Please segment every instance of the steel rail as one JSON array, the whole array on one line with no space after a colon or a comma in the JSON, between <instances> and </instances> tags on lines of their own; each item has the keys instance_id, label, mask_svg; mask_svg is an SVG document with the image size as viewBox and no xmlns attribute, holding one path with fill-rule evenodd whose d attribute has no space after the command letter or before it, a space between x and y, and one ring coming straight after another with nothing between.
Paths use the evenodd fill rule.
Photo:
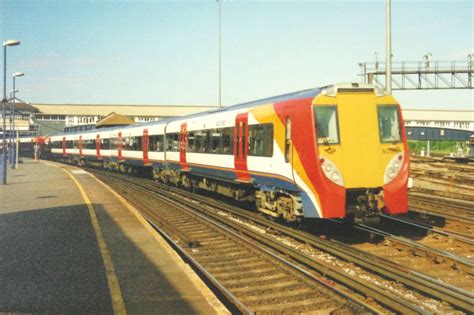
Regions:
<instances>
[{"instance_id":1,"label":"steel rail","mask_svg":"<svg viewBox=\"0 0 474 315\"><path fill-rule=\"evenodd\" d=\"M460 264L462 264L470 268L474 268L474 263L472 260L452 254L452 253L442 251L413 241L402 237L400 237L373 227L362 224L354 225L354 228L385 237L393 241L404 245L410 247L418 249L427 252L431 252ZM387 216L381 215L400 222L405 222L395 218L391 218ZM416 226L416 223L411 225ZM472 243L472 241L468 240L467 241Z\"/></svg>"},{"instance_id":2,"label":"steel rail","mask_svg":"<svg viewBox=\"0 0 474 315\"><path fill-rule=\"evenodd\" d=\"M413 200L410 211L416 212L433 215L465 223L470 224L474 224L474 211L468 207L456 206L449 205L449 204L437 201L433 201L425 197L419 196L410 196L409 200ZM456 212L459 208L463 214L449 213L448 211L431 207L428 205L412 204L414 203L422 203L435 204L441 207L449 207L452 209L451 212ZM465 217L470 215L473 217Z\"/></svg>"},{"instance_id":3,"label":"steel rail","mask_svg":"<svg viewBox=\"0 0 474 315\"><path fill-rule=\"evenodd\" d=\"M409 197L409 201L411 199L427 202L441 206L446 206L464 211L467 213L472 213L474 216L474 207L473 203L468 201L462 200L448 200L457 204L454 205L448 202L447 197L429 195L424 193L412 192Z\"/></svg>"},{"instance_id":4,"label":"steel rail","mask_svg":"<svg viewBox=\"0 0 474 315\"><path fill-rule=\"evenodd\" d=\"M474 240L463 236L465 234L461 235L457 234L454 233L436 229L427 224L420 223L411 221L403 218L395 217L382 214L381 217L409 225L423 229L429 232L430 233L442 235L453 239L470 245L474 245Z\"/></svg>"}]
</instances>

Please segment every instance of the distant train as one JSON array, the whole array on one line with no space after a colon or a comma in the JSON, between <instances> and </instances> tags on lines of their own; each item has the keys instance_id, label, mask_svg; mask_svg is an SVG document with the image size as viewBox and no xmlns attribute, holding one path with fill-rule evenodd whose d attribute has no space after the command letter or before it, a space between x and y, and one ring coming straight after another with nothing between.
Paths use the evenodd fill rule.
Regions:
<instances>
[{"instance_id":1,"label":"distant train","mask_svg":"<svg viewBox=\"0 0 474 315\"><path fill-rule=\"evenodd\" d=\"M347 83L306 90L182 117L131 126L99 129L47 137L41 140L53 159L98 166L126 173L145 173L162 182L189 189L210 191L241 201L253 202L259 211L273 217L293 221L305 218L351 218L363 222L376 222L381 214L399 214L408 212L407 192L411 182L409 175L409 152L400 107L396 100L371 86L354 83Z\"/></svg>"},{"instance_id":2,"label":"distant train","mask_svg":"<svg viewBox=\"0 0 474 315\"><path fill-rule=\"evenodd\" d=\"M468 149L468 157L470 158L474 158L474 135L471 135L469 140Z\"/></svg>"}]
</instances>

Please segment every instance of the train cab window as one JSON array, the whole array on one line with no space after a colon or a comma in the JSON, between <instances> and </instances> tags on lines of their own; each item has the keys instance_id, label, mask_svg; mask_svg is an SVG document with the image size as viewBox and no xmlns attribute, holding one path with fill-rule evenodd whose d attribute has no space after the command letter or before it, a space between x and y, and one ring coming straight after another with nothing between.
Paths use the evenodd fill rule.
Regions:
<instances>
[{"instance_id":1,"label":"train cab window","mask_svg":"<svg viewBox=\"0 0 474 315\"><path fill-rule=\"evenodd\" d=\"M401 140L400 123L397 106L390 106L378 105L378 119L380 136L381 142L400 142Z\"/></svg>"},{"instance_id":2,"label":"train cab window","mask_svg":"<svg viewBox=\"0 0 474 315\"><path fill-rule=\"evenodd\" d=\"M248 156L256 156L271 157L273 154L273 124L260 124L258 125L249 125L248 128L249 137L248 142Z\"/></svg>"},{"instance_id":3,"label":"train cab window","mask_svg":"<svg viewBox=\"0 0 474 315\"><path fill-rule=\"evenodd\" d=\"M316 126L315 126L318 144L326 144L324 145L333 144L338 144L339 140L338 119L336 106L315 106L314 111L315 119L314 119Z\"/></svg>"}]
</instances>

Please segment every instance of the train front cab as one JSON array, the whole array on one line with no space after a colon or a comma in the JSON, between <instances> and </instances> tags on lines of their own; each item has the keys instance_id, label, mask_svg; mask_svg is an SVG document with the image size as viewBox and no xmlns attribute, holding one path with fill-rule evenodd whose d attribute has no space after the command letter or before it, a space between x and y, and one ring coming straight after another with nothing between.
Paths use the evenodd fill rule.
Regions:
<instances>
[{"instance_id":1,"label":"train front cab","mask_svg":"<svg viewBox=\"0 0 474 315\"><path fill-rule=\"evenodd\" d=\"M354 217L356 221L368 223L377 223L382 212L390 215L408 212L409 153L400 107L394 98L376 91L370 86L361 87L353 84L348 87L344 86L326 90L313 100L313 119L317 142L317 154L320 168L329 182L324 186L323 193L325 198L319 198L328 216Z\"/></svg>"}]
</instances>

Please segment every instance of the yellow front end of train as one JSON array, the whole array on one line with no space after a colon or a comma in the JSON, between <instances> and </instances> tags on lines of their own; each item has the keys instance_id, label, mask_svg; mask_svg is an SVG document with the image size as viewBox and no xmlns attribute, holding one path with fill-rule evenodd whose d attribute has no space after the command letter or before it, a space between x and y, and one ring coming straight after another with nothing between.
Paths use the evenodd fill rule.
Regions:
<instances>
[{"instance_id":1,"label":"yellow front end of train","mask_svg":"<svg viewBox=\"0 0 474 315\"><path fill-rule=\"evenodd\" d=\"M352 214L358 219L366 220L371 218L378 219L380 213L393 214L407 212L408 161L409 157L407 143L399 104L392 96L386 95L370 86L360 86L356 84L336 86L329 88L315 98L312 103L317 137L317 148L320 160L320 166L327 177L333 182L345 188L346 214Z\"/></svg>"}]
</instances>

